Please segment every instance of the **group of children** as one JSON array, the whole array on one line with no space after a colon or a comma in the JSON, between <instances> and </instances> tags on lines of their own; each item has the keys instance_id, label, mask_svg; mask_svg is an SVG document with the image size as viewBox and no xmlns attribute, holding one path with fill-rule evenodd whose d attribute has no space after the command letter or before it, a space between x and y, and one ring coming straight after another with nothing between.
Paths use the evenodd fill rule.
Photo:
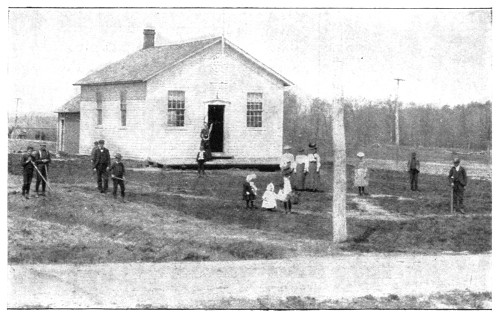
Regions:
<instances>
[{"instance_id":1,"label":"group of children","mask_svg":"<svg viewBox=\"0 0 500 318\"><path fill-rule=\"evenodd\" d=\"M277 201L284 202L285 214L292 213L292 194L293 192L289 174L283 174L283 186L276 194L274 185L272 182L267 185L266 190L262 196L262 208L269 211L275 211L277 208ZM256 198L258 189L253 181L257 178L255 174L251 174L246 177L246 180L243 184L243 198L246 202L246 209L253 209L258 208L254 205L254 201Z\"/></svg>"},{"instance_id":2,"label":"group of children","mask_svg":"<svg viewBox=\"0 0 500 318\"><path fill-rule=\"evenodd\" d=\"M293 189L300 191L309 190L313 192L319 191L320 181L320 168L321 166L320 157L317 151L317 147L315 143L309 143L309 152L306 156L304 148L299 149L297 158L289 151L293 148L287 145L283 147L284 153L281 158L280 169L283 180L282 186L276 194L273 182L268 184L262 198L262 208L268 210L272 211L277 208L277 201L283 202L285 214L292 213L292 205L297 197ZM257 208L253 205L257 195L257 188L253 180L256 178L256 174L251 174L246 177L246 181L243 184L243 198L246 202L246 208ZM292 183L291 178L295 174L295 187L292 187ZM306 187L306 179L310 177L309 188Z\"/></svg>"}]
</instances>

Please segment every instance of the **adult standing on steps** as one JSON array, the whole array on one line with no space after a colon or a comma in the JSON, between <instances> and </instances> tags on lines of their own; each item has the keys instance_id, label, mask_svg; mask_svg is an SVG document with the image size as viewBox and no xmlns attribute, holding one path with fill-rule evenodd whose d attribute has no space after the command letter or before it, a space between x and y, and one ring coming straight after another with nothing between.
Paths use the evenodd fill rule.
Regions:
<instances>
[{"instance_id":1,"label":"adult standing on steps","mask_svg":"<svg viewBox=\"0 0 500 318\"><path fill-rule=\"evenodd\" d=\"M46 183L48 171L48 167L51 161L50 151L46 150L46 144L41 142L40 148L35 154L35 162L38 170L37 173L37 177L35 189L37 198L40 195L45 196ZM41 182L42 187L42 191L43 192L39 193L39 188Z\"/></svg>"},{"instance_id":2,"label":"adult standing on steps","mask_svg":"<svg viewBox=\"0 0 500 318\"><path fill-rule=\"evenodd\" d=\"M204 121L203 127L200 133L200 137L201 141L200 144L200 148L203 147L205 157L205 161L207 161L211 160L211 148L210 144L211 126L209 127L208 123Z\"/></svg>"},{"instance_id":3,"label":"adult standing on steps","mask_svg":"<svg viewBox=\"0 0 500 318\"><path fill-rule=\"evenodd\" d=\"M418 191L418 175L420 171L420 163L418 159L417 160L417 156L416 152L413 152L410 159L407 164L408 174L409 172L411 190L414 191Z\"/></svg>"},{"instance_id":4,"label":"adult standing on steps","mask_svg":"<svg viewBox=\"0 0 500 318\"><path fill-rule=\"evenodd\" d=\"M107 170L110 165L110 157L109 150L104 147L104 140L99 140L98 144L98 148L94 155L93 161L94 165L94 169L97 173L97 180L98 188L101 193L106 193L108 186L108 177Z\"/></svg>"},{"instance_id":5,"label":"adult standing on steps","mask_svg":"<svg viewBox=\"0 0 500 318\"><path fill-rule=\"evenodd\" d=\"M465 188L467 184L467 178L466 171L460 164L460 159L455 157L454 162L454 166L450 170L448 178L453 189L453 203L455 210L461 213L461 214L465 214L463 202Z\"/></svg>"}]
</instances>

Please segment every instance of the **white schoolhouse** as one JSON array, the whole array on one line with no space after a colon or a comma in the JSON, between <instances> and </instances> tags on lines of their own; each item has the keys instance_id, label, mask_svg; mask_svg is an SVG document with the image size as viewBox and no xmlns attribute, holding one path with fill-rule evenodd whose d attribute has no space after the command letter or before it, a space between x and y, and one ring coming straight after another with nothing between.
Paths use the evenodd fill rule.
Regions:
<instances>
[{"instance_id":1,"label":"white schoolhouse","mask_svg":"<svg viewBox=\"0 0 500 318\"><path fill-rule=\"evenodd\" d=\"M283 126L283 92L285 87L293 85L290 81L257 60L223 37L218 37L180 44L161 46L154 46L155 31L147 28L144 32L144 44L142 49L85 77L74 84L81 86L80 103L80 132L79 153L89 154L95 140L104 139L111 153L120 152L125 158L144 159L165 164L193 163L200 144L200 132L205 121L212 123L211 148L215 158L231 158L234 163L278 163L282 152Z\"/></svg>"}]
</instances>

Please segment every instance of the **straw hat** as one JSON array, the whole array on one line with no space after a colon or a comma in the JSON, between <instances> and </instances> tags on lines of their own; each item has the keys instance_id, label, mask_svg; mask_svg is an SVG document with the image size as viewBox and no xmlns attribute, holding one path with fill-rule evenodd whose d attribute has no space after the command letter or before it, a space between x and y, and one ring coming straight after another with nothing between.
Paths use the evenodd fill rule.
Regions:
<instances>
[{"instance_id":1,"label":"straw hat","mask_svg":"<svg viewBox=\"0 0 500 318\"><path fill-rule=\"evenodd\" d=\"M362 152L358 152L357 155L357 157L362 158L366 155Z\"/></svg>"}]
</instances>

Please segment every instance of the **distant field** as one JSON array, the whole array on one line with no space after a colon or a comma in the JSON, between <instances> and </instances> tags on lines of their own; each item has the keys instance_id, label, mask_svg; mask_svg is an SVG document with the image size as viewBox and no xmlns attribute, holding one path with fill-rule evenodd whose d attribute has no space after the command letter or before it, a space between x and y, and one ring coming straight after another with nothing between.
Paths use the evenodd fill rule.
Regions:
<instances>
[{"instance_id":1,"label":"distant field","mask_svg":"<svg viewBox=\"0 0 500 318\"><path fill-rule=\"evenodd\" d=\"M144 261L161 262L179 260L191 261L212 260L267 259L311 255L329 255L346 251L366 253L371 252L438 253L446 251L477 253L491 251L491 182L486 180L472 180L466 191L467 216L449 215L449 191L445 176L421 174L421 192L409 191L406 173L397 171L373 170L368 190L373 196L359 198L352 186L352 167L349 166L348 207L347 221L349 240L337 246L331 244L332 228L331 213L331 170L326 167L322 174L323 192L302 192L300 204L294 206L295 214L284 215L281 211L246 210L241 199L241 187L246 175L253 172L257 174L257 186L262 190L271 181L280 187L281 179L278 172L263 172L234 169L224 170L209 170L207 178L198 178L194 170L162 170L158 172L129 171L127 178L127 204L115 202L109 194L105 196L97 193L88 159L74 159L54 162L48 172L55 191L50 197L26 200L15 194L9 196L8 204L9 238L9 263L94 263ZM9 159L9 191L19 190L21 181L19 155L10 154Z\"/></svg>"}]
</instances>

